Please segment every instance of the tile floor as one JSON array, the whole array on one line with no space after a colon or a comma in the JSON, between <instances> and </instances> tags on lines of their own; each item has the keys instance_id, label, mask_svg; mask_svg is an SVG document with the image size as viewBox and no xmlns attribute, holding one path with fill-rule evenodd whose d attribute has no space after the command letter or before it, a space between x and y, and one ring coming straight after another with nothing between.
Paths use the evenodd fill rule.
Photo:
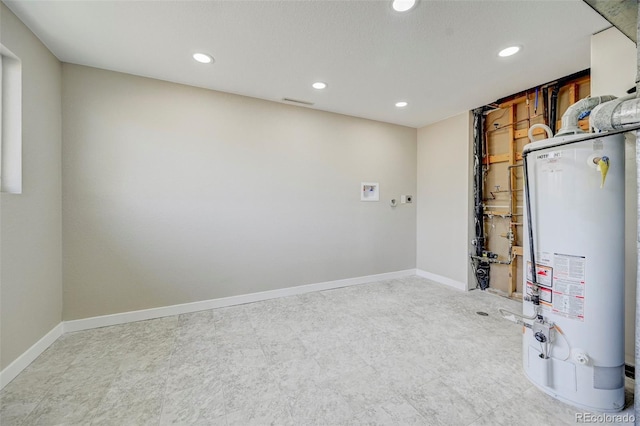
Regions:
<instances>
[{"instance_id":1,"label":"tile floor","mask_svg":"<svg viewBox=\"0 0 640 426\"><path fill-rule=\"evenodd\" d=\"M24 425L272 425L453 425L530 426L574 424L577 410L551 399L530 385L522 373L520 357L521 327L500 318L496 310L501 307L519 311L519 303L476 290L466 294L415 276L189 314L65 334L0 393L0 425ZM487 318L475 314L481 310L490 314Z\"/></svg>"}]
</instances>

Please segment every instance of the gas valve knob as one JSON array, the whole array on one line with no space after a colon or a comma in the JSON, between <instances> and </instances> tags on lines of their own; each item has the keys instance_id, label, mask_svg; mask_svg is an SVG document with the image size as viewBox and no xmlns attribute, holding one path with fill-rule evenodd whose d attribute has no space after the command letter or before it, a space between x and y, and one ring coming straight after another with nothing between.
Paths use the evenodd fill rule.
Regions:
<instances>
[{"instance_id":1,"label":"gas valve knob","mask_svg":"<svg viewBox=\"0 0 640 426\"><path fill-rule=\"evenodd\" d=\"M541 332L536 332L534 335L535 338L538 342L543 343L547 341L547 337Z\"/></svg>"}]
</instances>

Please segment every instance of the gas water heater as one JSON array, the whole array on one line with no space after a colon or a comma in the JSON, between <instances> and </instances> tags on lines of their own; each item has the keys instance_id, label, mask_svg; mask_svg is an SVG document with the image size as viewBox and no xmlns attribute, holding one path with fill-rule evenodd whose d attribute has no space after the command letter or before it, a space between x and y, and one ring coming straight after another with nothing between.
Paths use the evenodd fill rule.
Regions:
<instances>
[{"instance_id":1,"label":"gas water heater","mask_svg":"<svg viewBox=\"0 0 640 426\"><path fill-rule=\"evenodd\" d=\"M541 390L562 401L583 409L604 412L617 412L624 407L624 138L621 134L600 137L583 133L567 134L529 143L523 150L525 182L523 309L523 363L526 376Z\"/></svg>"}]
</instances>

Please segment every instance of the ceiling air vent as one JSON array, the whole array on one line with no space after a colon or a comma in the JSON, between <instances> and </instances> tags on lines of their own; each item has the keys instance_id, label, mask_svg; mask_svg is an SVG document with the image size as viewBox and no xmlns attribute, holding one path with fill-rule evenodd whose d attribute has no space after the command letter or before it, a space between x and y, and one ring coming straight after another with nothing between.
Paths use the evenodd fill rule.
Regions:
<instances>
[{"instance_id":1,"label":"ceiling air vent","mask_svg":"<svg viewBox=\"0 0 640 426\"><path fill-rule=\"evenodd\" d=\"M283 101L286 102L302 105L311 106L315 104L312 102L305 101L293 99L291 98L283 98Z\"/></svg>"}]
</instances>

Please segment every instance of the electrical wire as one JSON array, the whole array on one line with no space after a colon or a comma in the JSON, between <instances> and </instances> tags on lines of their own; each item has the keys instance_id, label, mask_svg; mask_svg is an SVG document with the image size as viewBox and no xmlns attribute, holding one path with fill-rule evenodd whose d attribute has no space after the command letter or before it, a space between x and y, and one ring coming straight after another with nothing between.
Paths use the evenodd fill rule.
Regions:
<instances>
[{"instance_id":1,"label":"electrical wire","mask_svg":"<svg viewBox=\"0 0 640 426\"><path fill-rule=\"evenodd\" d=\"M501 118L505 115L509 108L500 108L498 109L502 110L502 114L501 114L497 117L492 117L493 121L499 120ZM490 111L493 112L495 111Z\"/></svg>"},{"instance_id":2,"label":"electrical wire","mask_svg":"<svg viewBox=\"0 0 640 426\"><path fill-rule=\"evenodd\" d=\"M503 308L501 308L497 310L499 311L499 312L506 320L507 314L511 315L515 317L518 317L524 320L533 320L537 318L537 314L535 313L531 316L527 316L520 314L514 313Z\"/></svg>"},{"instance_id":3,"label":"electrical wire","mask_svg":"<svg viewBox=\"0 0 640 426\"><path fill-rule=\"evenodd\" d=\"M554 325L554 327L563 338L567 346L568 350L567 356L563 359L560 360L562 361L567 361L569 358L571 354L571 347L568 340L566 336L560 327L556 325ZM553 358L556 359L560 359L558 358Z\"/></svg>"}]
</instances>

